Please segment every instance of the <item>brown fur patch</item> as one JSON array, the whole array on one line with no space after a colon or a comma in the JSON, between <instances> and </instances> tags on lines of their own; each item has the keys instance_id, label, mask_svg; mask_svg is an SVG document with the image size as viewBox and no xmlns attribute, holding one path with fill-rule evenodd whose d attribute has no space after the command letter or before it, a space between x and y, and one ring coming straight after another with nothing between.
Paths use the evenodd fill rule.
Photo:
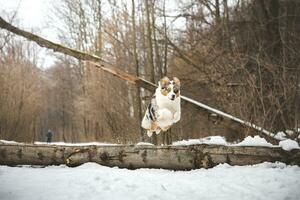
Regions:
<instances>
[{"instance_id":1,"label":"brown fur patch","mask_svg":"<svg viewBox=\"0 0 300 200\"><path fill-rule=\"evenodd\" d=\"M173 82L174 80L175 88L176 86L178 90L179 90L177 94L176 92L176 97L179 97L180 95L180 81L177 77L173 77Z\"/></svg>"},{"instance_id":2,"label":"brown fur patch","mask_svg":"<svg viewBox=\"0 0 300 200\"><path fill-rule=\"evenodd\" d=\"M167 77L163 77L160 81L161 88L168 88L168 87L170 83L170 79ZM165 97L168 93L169 92L165 89L161 89L161 92Z\"/></svg>"},{"instance_id":3,"label":"brown fur patch","mask_svg":"<svg viewBox=\"0 0 300 200\"><path fill-rule=\"evenodd\" d=\"M156 122L151 122L151 126L149 130L149 131L153 132L157 132L162 130L157 124Z\"/></svg>"},{"instance_id":4,"label":"brown fur patch","mask_svg":"<svg viewBox=\"0 0 300 200\"><path fill-rule=\"evenodd\" d=\"M151 131L156 131L158 127L156 122L151 122L150 132Z\"/></svg>"},{"instance_id":5,"label":"brown fur patch","mask_svg":"<svg viewBox=\"0 0 300 200\"><path fill-rule=\"evenodd\" d=\"M160 81L161 86L164 87L168 86L170 82L170 79L167 77L163 77Z\"/></svg>"},{"instance_id":6,"label":"brown fur patch","mask_svg":"<svg viewBox=\"0 0 300 200\"><path fill-rule=\"evenodd\" d=\"M177 77L173 77L173 80L176 86L177 85L179 88L180 86L180 81Z\"/></svg>"},{"instance_id":7,"label":"brown fur patch","mask_svg":"<svg viewBox=\"0 0 300 200\"><path fill-rule=\"evenodd\" d=\"M167 96L168 92L167 90L161 89L161 93L165 96Z\"/></svg>"}]
</instances>

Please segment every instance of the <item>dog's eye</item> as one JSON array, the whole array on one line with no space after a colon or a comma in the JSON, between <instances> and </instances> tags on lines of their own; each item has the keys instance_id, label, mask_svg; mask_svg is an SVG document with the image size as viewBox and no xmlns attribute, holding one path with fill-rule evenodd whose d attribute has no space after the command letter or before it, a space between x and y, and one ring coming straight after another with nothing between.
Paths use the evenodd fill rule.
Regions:
<instances>
[{"instance_id":1,"label":"dog's eye","mask_svg":"<svg viewBox=\"0 0 300 200\"><path fill-rule=\"evenodd\" d=\"M175 87L173 91L175 92L173 93L178 93L179 90L176 88Z\"/></svg>"},{"instance_id":2,"label":"dog's eye","mask_svg":"<svg viewBox=\"0 0 300 200\"><path fill-rule=\"evenodd\" d=\"M162 88L162 89L167 91L170 92L171 90L172 89L166 86L165 86L163 87Z\"/></svg>"}]
</instances>

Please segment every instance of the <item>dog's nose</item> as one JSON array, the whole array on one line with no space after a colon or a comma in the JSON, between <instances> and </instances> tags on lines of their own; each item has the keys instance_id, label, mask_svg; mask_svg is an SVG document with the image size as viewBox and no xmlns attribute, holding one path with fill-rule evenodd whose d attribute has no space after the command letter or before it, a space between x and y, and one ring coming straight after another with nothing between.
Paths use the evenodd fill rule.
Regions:
<instances>
[{"instance_id":1,"label":"dog's nose","mask_svg":"<svg viewBox=\"0 0 300 200\"><path fill-rule=\"evenodd\" d=\"M175 98L175 94L172 94L171 99L174 100Z\"/></svg>"}]
</instances>

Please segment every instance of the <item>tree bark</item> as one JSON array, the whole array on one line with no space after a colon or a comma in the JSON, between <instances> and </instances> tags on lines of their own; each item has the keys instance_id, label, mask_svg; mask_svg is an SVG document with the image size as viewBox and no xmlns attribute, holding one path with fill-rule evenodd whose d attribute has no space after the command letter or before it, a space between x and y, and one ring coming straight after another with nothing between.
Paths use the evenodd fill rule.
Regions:
<instances>
[{"instance_id":1,"label":"tree bark","mask_svg":"<svg viewBox=\"0 0 300 200\"><path fill-rule=\"evenodd\" d=\"M136 145L88 146L67 146L45 145L21 144L0 144L0 165L40 165L44 166L65 164L69 166L77 166L89 162L94 162L106 166L132 169L143 168L159 168L175 170L187 170L203 168L210 168L221 163L227 163L231 165L248 165L257 164L263 162L272 162L279 161L287 164L296 165L300 165L300 149L295 149L291 151L286 151L279 147L261 147L239 146L205 145L207 144L184 146L164 146Z\"/></svg>"},{"instance_id":2,"label":"tree bark","mask_svg":"<svg viewBox=\"0 0 300 200\"><path fill-rule=\"evenodd\" d=\"M164 28L164 55L163 72L162 76L166 76L167 74L167 68L168 50L167 33L167 28L166 11L166 7L165 9L166 4L166 0L164 0L163 7L163 12Z\"/></svg>"},{"instance_id":3,"label":"tree bark","mask_svg":"<svg viewBox=\"0 0 300 200\"><path fill-rule=\"evenodd\" d=\"M146 14L147 24L147 32L148 50L148 62L150 69L150 78L151 82L155 83L155 71L153 51L152 33L152 27L150 17L150 11L149 0L146 0L145 3Z\"/></svg>"},{"instance_id":4,"label":"tree bark","mask_svg":"<svg viewBox=\"0 0 300 200\"><path fill-rule=\"evenodd\" d=\"M132 16L133 38L133 42L132 40L133 46L133 52L136 72L136 76L138 77L140 76L139 61L137 52L136 37L136 31L135 14L135 0L132 0ZM142 111L141 98L141 94L140 87L138 86L136 87L137 105L137 110L139 122L138 122L139 124L142 119ZM140 127L140 131L141 141L144 141L144 136L142 127Z\"/></svg>"},{"instance_id":5,"label":"tree bark","mask_svg":"<svg viewBox=\"0 0 300 200\"><path fill-rule=\"evenodd\" d=\"M154 83L156 82L156 78L154 60L153 49L152 34L152 30L154 33L154 29L153 31L152 28L150 17L150 9L149 0L146 0L145 2L146 16L147 24L146 22L147 30L147 36L148 50L147 52L148 64L150 71L150 79L152 83ZM151 138L151 142L156 145L158 144L157 134L152 134Z\"/></svg>"}]
</instances>

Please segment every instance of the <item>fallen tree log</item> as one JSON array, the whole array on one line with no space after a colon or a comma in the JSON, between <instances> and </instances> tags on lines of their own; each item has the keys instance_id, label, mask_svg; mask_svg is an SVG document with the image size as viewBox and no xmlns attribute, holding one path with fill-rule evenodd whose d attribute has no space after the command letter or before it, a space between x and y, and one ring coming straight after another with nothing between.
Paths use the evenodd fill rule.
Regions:
<instances>
[{"instance_id":1,"label":"fallen tree log","mask_svg":"<svg viewBox=\"0 0 300 200\"><path fill-rule=\"evenodd\" d=\"M92 145L90 146L69 146L47 145L21 144L0 144L0 164L13 166L18 165L39 165L44 166L65 164L69 166L77 166L87 162L94 162L106 166L132 169L143 168L159 168L177 170L188 170L202 168L209 168L217 165L221 163L227 163L231 165L248 165L261 163L266 161L271 162L279 161L288 164L300 166L300 149L295 149L291 151L286 151L279 147L226 146L220 145L210 145L204 144L185 146L162 146L140 145L121 145L99 146Z\"/></svg>"}]
</instances>

